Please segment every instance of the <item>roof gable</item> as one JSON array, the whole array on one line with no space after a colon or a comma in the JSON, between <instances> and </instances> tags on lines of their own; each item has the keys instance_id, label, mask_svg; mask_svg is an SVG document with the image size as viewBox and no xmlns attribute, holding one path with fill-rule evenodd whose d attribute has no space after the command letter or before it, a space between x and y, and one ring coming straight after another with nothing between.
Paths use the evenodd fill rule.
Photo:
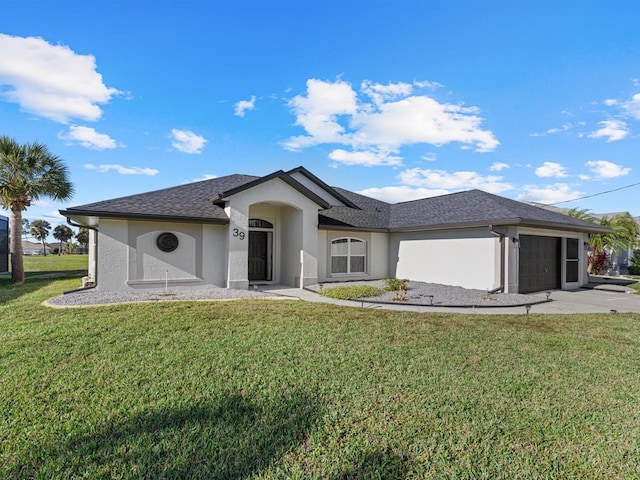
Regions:
<instances>
[{"instance_id":1,"label":"roof gable","mask_svg":"<svg viewBox=\"0 0 640 480\"><path fill-rule=\"evenodd\" d=\"M345 206L353 208L360 208L353 203L339 192L339 190L331 187L323 181L303 167L301 166L287 172L287 174L316 193L328 202L331 206Z\"/></svg>"},{"instance_id":2,"label":"roof gable","mask_svg":"<svg viewBox=\"0 0 640 480\"><path fill-rule=\"evenodd\" d=\"M214 203L219 204L224 203L230 197L238 194L249 189L273 180L275 179L279 179L283 181L299 192L313 201L323 208L329 208L331 205L325 200L318 195L283 171L279 170L269 175L263 177L259 177L251 181L225 191L219 193L211 199Z\"/></svg>"}]
</instances>

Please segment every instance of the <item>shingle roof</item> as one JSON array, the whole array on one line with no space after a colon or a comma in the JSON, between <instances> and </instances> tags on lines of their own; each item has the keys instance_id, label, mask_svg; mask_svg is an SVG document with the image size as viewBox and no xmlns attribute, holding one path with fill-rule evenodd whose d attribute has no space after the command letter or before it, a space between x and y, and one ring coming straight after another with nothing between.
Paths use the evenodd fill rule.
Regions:
<instances>
[{"instance_id":1,"label":"shingle roof","mask_svg":"<svg viewBox=\"0 0 640 480\"><path fill-rule=\"evenodd\" d=\"M164 218L226 223L228 218L223 208L214 204L211 199L222 193L260 178L260 177L236 174L192 183L150 192L122 197L69 208L61 212L62 215L69 216L79 215L124 218Z\"/></svg>"},{"instance_id":2,"label":"shingle roof","mask_svg":"<svg viewBox=\"0 0 640 480\"><path fill-rule=\"evenodd\" d=\"M606 228L552 211L477 190L473 190L395 204L391 204L336 187L330 187L338 198L346 199L351 206L331 206L319 211L318 222L321 229L348 229L378 231L392 231L423 230L492 225L525 225L549 228L560 228L588 232L609 232ZM236 174L155 191L108 200L70 208L61 212L64 216L73 217L89 216L97 217L165 219L218 223L228 223L228 218L222 206L213 201L222 201L229 196L261 183L264 179L281 178L289 174L279 171L265 177L260 177ZM287 182L311 198L315 198L320 206L328 207L326 203L292 178L286 178ZM322 188L329 187L323 183Z\"/></svg>"},{"instance_id":3,"label":"shingle roof","mask_svg":"<svg viewBox=\"0 0 640 480\"><path fill-rule=\"evenodd\" d=\"M472 190L397 204L392 206L389 228L393 230L436 228L471 225L520 225L543 226L553 228L569 228L582 231L610 231L600 226L545 209L478 190Z\"/></svg>"},{"instance_id":4,"label":"shingle roof","mask_svg":"<svg viewBox=\"0 0 640 480\"><path fill-rule=\"evenodd\" d=\"M392 205L381 201L339 188L333 187L336 192L358 208L342 207L335 206L328 209L322 210L319 214L319 224L323 226L339 228L350 228L372 230L384 230L388 229L390 212Z\"/></svg>"}]
</instances>

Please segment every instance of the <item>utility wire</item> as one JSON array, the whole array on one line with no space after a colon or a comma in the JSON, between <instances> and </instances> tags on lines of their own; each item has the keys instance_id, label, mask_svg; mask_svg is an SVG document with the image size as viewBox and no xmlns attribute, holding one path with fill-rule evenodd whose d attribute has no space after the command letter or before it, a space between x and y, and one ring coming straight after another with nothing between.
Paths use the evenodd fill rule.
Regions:
<instances>
[{"instance_id":1,"label":"utility wire","mask_svg":"<svg viewBox=\"0 0 640 480\"><path fill-rule=\"evenodd\" d=\"M576 198L570 200L566 200L548 204L547 205L553 206L561 204L575 201L594 197L614 192L628 188L640 185L640 182L632 184L603 192Z\"/></svg>"}]
</instances>

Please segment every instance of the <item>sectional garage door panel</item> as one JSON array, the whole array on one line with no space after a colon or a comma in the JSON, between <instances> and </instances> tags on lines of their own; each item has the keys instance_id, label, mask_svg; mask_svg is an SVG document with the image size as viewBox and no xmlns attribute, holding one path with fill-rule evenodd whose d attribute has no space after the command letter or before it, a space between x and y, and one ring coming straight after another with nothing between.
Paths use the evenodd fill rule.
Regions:
<instances>
[{"instance_id":1,"label":"sectional garage door panel","mask_svg":"<svg viewBox=\"0 0 640 480\"><path fill-rule=\"evenodd\" d=\"M561 285L561 239L557 237L534 236L528 235L519 235L519 293L526 293L552 289L558 289Z\"/></svg>"}]
</instances>

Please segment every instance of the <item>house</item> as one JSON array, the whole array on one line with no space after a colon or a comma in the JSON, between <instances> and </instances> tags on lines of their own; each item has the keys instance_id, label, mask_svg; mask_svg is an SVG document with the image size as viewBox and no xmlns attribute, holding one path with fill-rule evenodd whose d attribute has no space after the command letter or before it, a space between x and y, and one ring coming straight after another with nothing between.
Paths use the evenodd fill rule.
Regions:
<instances>
[{"instance_id":1,"label":"house","mask_svg":"<svg viewBox=\"0 0 640 480\"><path fill-rule=\"evenodd\" d=\"M40 255L51 254L52 250L49 244L43 247L42 243L33 242L24 240L22 242L23 255Z\"/></svg>"},{"instance_id":2,"label":"house","mask_svg":"<svg viewBox=\"0 0 640 480\"><path fill-rule=\"evenodd\" d=\"M609 256L606 272L600 272L609 275L614 275L627 274L631 259L633 255L635 248L632 246L619 250L611 249L613 250L606 249ZM629 212L610 212L608 213L597 213L592 215L599 220L605 218L610 219L619 215L630 215ZM640 217L633 217L634 220L640 229ZM637 238L637 243L640 244L640 234Z\"/></svg>"},{"instance_id":3,"label":"house","mask_svg":"<svg viewBox=\"0 0 640 480\"><path fill-rule=\"evenodd\" d=\"M303 167L259 177L237 174L70 208L60 211L72 225L89 227L89 280L104 292L169 285L210 285L246 289L255 284L282 284L301 288L318 283L393 277L495 291L520 292L576 288L586 283L586 244L589 233L610 232L607 228L478 190L474 190L395 204L390 204L340 188L331 187Z\"/></svg>"}]
</instances>

